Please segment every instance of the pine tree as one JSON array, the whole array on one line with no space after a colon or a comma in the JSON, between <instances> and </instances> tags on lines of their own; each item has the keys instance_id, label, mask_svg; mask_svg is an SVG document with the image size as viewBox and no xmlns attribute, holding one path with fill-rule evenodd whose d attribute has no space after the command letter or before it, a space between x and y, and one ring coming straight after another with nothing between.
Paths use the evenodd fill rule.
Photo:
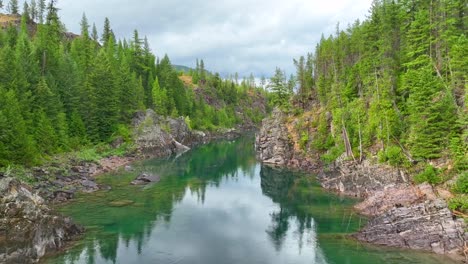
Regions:
<instances>
[{"instance_id":1,"label":"pine tree","mask_svg":"<svg viewBox=\"0 0 468 264\"><path fill-rule=\"evenodd\" d=\"M156 78L153 85L152 92L153 99L154 105L154 109L158 114L163 115L163 116L168 114L168 109L167 102L168 100L167 95L165 90L161 89L159 83L158 78Z\"/></svg>"},{"instance_id":2,"label":"pine tree","mask_svg":"<svg viewBox=\"0 0 468 264\"><path fill-rule=\"evenodd\" d=\"M57 137L55 133L55 130L53 126L51 121L43 110L39 110L36 114L35 121L34 138L37 144L38 150L42 153L49 155L56 153L57 149Z\"/></svg>"},{"instance_id":3,"label":"pine tree","mask_svg":"<svg viewBox=\"0 0 468 264\"><path fill-rule=\"evenodd\" d=\"M17 14L15 15L19 14L19 9L18 0L10 0L8 4L7 9L11 14Z\"/></svg>"},{"instance_id":4,"label":"pine tree","mask_svg":"<svg viewBox=\"0 0 468 264\"><path fill-rule=\"evenodd\" d=\"M8 91L0 87L0 166L4 166L15 163L30 165L36 163L37 152L35 148L35 145L32 139L27 133L27 128L26 123L21 114L21 108L16 95L12 89Z\"/></svg>"},{"instance_id":5,"label":"pine tree","mask_svg":"<svg viewBox=\"0 0 468 264\"><path fill-rule=\"evenodd\" d=\"M29 12L31 16L31 19L35 22L38 17L38 9L37 4L35 0L31 0L29 8L30 8Z\"/></svg>"},{"instance_id":6,"label":"pine tree","mask_svg":"<svg viewBox=\"0 0 468 264\"><path fill-rule=\"evenodd\" d=\"M112 32L109 19L106 16L104 23L104 27L101 39L103 46L107 46L108 41L111 36Z\"/></svg>"},{"instance_id":7,"label":"pine tree","mask_svg":"<svg viewBox=\"0 0 468 264\"><path fill-rule=\"evenodd\" d=\"M69 140L71 148L75 148L87 142L87 133L85 125L83 121L77 111L73 111L71 115L69 123L69 134L70 140Z\"/></svg>"},{"instance_id":8,"label":"pine tree","mask_svg":"<svg viewBox=\"0 0 468 264\"><path fill-rule=\"evenodd\" d=\"M289 89L284 72L279 68L277 67L275 71L275 73L273 77L271 77L268 87L271 91L273 94L273 98L272 100L274 104L280 106L284 107L287 106L291 92Z\"/></svg>"},{"instance_id":9,"label":"pine tree","mask_svg":"<svg viewBox=\"0 0 468 264\"><path fill-rule=\"evenodd\" d=\"M91 38L96 44L98 41L98 37L99 39L97 29L95 23L93 23L92 30Z\"/></svg>"},{"instance_id":10,"label":"pine tree","mask_svg":"<svg viewBox=\"0 0 468 264\"><path fill-rule=\"evenodd\" d=\"M195 70L192 75L192 80L193 84L198 84L200 79L199 75L200 77L199 71L200 73L200 67L198 57L196 60L196 66Z\"/></svg>"},{"instance_id":11,"label":"pine tree","mask_svg":"<svg viewBox=\"0 0 468 264\"><path fill-rule=\"evenodd\" d=\"M23 16L26 21L27 22L31 21L32 18L31 17L29 4L26 2L24 2L23 7L22 18Z\"/></svg>"},{"instance_id":12,"label":"pine tree","mask_svg":"<svg viewBox=\"0 0 468 264\"><path fill-rule=\"evenodd\" d=\"M111 70L111 66L105 51L101 50L98 55L95 62L93 71L90 76L90 84L93 88L95 95L95 105L96 109L94 118L96 127L93 127L95 139L103 141L107 139L112 135L114 127L117 123L118 119L118 106L117 101L118 99L116 91L116 79Z\"/></svg>"},{"instance_id":13,"label":"pine tree","mask_svg":"<svg viewBox=\"0 0 468 264\"><path fill-rule=\"evenodd\" d=\"M39 24L44 24L44 19L46 8L46 0L39 0L38 12Z\"/></svg>"},{"instance_id":14,"label":"pine tree","mask_svg":"<svg viewBox=\"0 0 468 264\"><path fill-rule=\"evenodd\" d=\"M451 128L454 124L455 110L452 97L443 90L443 85L439 79L435 76L430 65L416 70L410 70L405 74L404 85L410 89L411 93L408 100L409 110L410 131L408 139L412 154L416 158L430 159L440 157L444 149L448 144L448 138Z\"/></svg>"}]
</instances>

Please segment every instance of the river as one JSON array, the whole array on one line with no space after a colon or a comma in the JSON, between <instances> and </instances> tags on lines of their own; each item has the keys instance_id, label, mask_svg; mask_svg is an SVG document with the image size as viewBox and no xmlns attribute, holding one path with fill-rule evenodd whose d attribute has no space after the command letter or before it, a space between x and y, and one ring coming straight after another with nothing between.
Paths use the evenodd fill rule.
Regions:
<instances>
[{"instance_id":1,"label":"river","mask_svg":"<svg viewBox=\"0 0 468 264\"><path fill-rule=\"evenodd\" d=\"M42 263L121 263L125 264L162 263L176 264L263 263L358 264L453 263L447 259L437 255L365 245L347 237L365 224L366 219L357 215L351 208L358 201L325 192L312 176L307 176L301 173L270 168L258 163L255 158L253 137L245 137L235 141L214 143L197 148L178 157L151 160L135 163L132 172L121 171L101 176L97 181L111 186L112 190L80 195L72 202L59 208L63 214L70 216L87 229L86 235L72 247L58 254L45 258ZM148 186L131 186L130 182L141 172L153 173L161 176L161 182Z\"/></svg>"}]
</instances>

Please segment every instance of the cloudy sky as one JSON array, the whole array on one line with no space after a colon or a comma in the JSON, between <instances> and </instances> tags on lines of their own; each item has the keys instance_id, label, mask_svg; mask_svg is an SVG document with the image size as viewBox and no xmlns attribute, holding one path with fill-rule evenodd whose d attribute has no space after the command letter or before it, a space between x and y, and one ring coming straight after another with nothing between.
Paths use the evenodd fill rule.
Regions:
<instances>
[{"instance_id":1,"label":"cloudy sky","mask_svg":"<svg viewBox=\"0 0 468 264\"><path fill-rule=\"evenodd\" d=\"M154 51L159 57L167 53L174 64L194 66L196 58L203 58L207 69L225 74L237 72L242 76L252 73L257 76L270 76L277 66L292 74L293 68L292 59L312 51L323 32L326 36L333 33L338 22L344 27L358 18L364 19L373 0L79 0L58 0L62 20L69 31L79 32L79 22L84 11L91 23L95 22L100 32L104 18L109 17L112 27L118 38L131 37L134 29L138 29L141 36L147 36Z\"/></svg>"}]
</instances>

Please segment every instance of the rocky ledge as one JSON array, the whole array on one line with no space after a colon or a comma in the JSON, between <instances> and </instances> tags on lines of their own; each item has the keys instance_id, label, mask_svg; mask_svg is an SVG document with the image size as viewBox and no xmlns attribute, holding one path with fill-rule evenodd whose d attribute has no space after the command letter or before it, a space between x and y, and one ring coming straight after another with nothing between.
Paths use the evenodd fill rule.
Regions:
<instances>
[{"instance_id":1,"label":"rocky ledge","mask_svg":"<svg viewBox=\"0 0 468 264\"><path fill-rule=\"evenodd\" d=\"M449 198L450 193L442 189L434 190L430 184L412 186L409 175L403 170L382 164L376 164L367 159L360 162L339 158L333 164L326 166L321 165L319 160L313 154L303 155L295 149L294 131L290 131L288 124L293 122L283 113L276 108L270 118L265 119L259 132L256 137L256 149L258 159L264 163L268 164L298 168L302 170L316 172L323 187L329 190L350 196L365 198L364 202L357 205L356 211L371 218L367 226L358 233L353 236L361 241L380 245L429 251L440 254L449 254L459 259L464 259L463 254L468 252L466 226L465 222L461 219L457 219L448 208L445 199Z\"/></svg>"},{"instance_id":2,"label":"rocky ledge","mask_svg":"<svg viewBox=\"0 0 468 264\"><path fill-rule=\"evenodd\" d=\"M12 178L0 178L0 263L36 263L44 255L48 252L59 249L84 231L82 228L74 224L70 218L63 217L55 213L46 205L44 200L27 186L20 184L20 182Z\"/></svg>"},{"instance_id":3,"label":"rocky ledge","mask_svg":"<svg viewBox=\"0 0 468 264\"><path fill-rule=\"evenodd\" d=\"M192 147L203 144L219 139L226 139L230 140L239 137L244 131L252 129L254 127L239 127L235 129L223 129L213 132L205 132L190 129L183 117L176 118L164 117L157 114L152 110L136 113L133 121L135 140L139 152L145 157L162 157L179 154L188 151Z\"/></svg>"},{"instance_id":4,"label":"rocky ledge","mask_svg":"<svg viewBox=\"0 0 468 264\"><path fill-rule=\"evenodd\" d=\"M378 190L381 190L387 186L396 184L409 183L408 176L403 170L383 164L372 164L368 159L360 163L350 160L345 160L344 156L333 163L323 168L318 175L321 185L326 189L338 192L349 196L362 197L366 197Z\"/></svg>"},{"instance_id":5,"label":"rocky ledge","mask_svg":"<svg viewBox=\"0 0 468 264\"><path fill-rule=\"evenodd\" d=\"M360 204L356 205L356 209L366 215L371 216L371 219L365 228L358 233L354 235L358 240L380 245L420 250L430 251L440 254L450 254L460 258L465 248L465 241L468 241L468 235L465 231L466 226L463 219L456 219L448 208L444 199L440 198L440 194L433 190L432 186L428 184L424 184L416 186L406 185L401 185L391 186L379 191L376 191Z\"/></svg>"}]
</instances>

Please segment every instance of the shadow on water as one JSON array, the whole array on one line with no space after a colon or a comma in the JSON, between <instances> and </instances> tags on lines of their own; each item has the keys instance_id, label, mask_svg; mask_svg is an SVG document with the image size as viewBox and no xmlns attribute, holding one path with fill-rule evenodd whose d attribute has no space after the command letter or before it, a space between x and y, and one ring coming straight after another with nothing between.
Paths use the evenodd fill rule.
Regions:
<instances>
[{"instance_id":1,"label":"shadow on water","mask_svg":"<svg viewBox=\"0 0 468 264\"><path fill-rule=\"evenodd\" d=\"M176 158L148 160L134 164L134 172L121 171L100 177L99 181L113 187L111 191L80 195L71 203L60 208L63 214L72 216L77 222L85 226L87 230L85 237L68 250L45 259L45 263L249 263L357 263L361 264L381 262L386 263L448 263L433 255L365 246L346 237L366 222L352 211L352 205L357 201L325 192L315 180L300 173L259 165L255 159L253 137L246 137L234 142L218 142L200 147ZM148 186L130 186L130 182L141 172L158 174L162 178L159 183Z\"/></svg>"}]
</instances>

